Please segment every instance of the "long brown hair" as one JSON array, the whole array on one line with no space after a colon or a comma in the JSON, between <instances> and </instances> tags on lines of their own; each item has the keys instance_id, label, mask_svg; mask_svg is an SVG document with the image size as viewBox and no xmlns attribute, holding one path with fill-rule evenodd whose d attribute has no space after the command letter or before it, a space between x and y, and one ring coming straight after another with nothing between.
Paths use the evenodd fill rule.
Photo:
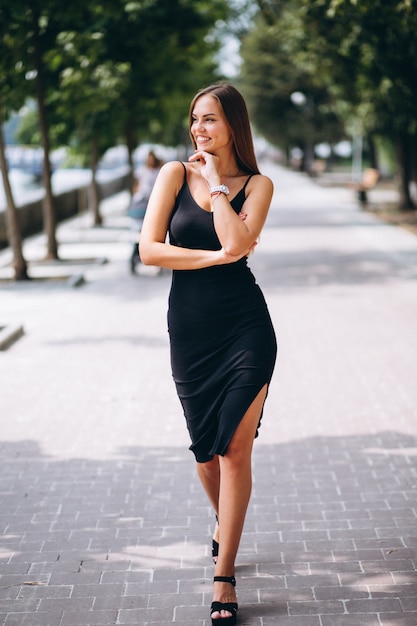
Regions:
<instances>
[{"instance_id":1,"label":"long brown hair","mask_svg":"<svg viewBox=\"0 0 417 626\"><path fill-rule=\"evenodd\" d=\"M222 108L227 121L232 131L234 151L239 168L251 174L260 174L254 150L252 135L247 108L242 95L235 87L227 83L222 83L209 86L199 91L194 97L190 105L189 118L189 123L190 135L192 143L196 147L194 140L191 134L192 117L196 101L203 95L211 95L218 100Z\"/></svg>"}]
</instances>

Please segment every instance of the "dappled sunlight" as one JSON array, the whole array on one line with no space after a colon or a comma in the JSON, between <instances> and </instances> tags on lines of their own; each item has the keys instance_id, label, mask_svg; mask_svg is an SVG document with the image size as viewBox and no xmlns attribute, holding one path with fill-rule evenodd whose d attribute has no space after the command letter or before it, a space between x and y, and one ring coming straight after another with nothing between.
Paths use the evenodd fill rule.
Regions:
<instances>
[{"instance_id":1,"label":"dappled sunlight","mask_svg":"<svg viewBox=\"0 0 417 626\"><path fill-rule=\"evenodd\" d=\"M388 457L393 455L396 456L414 457L417 456L417 447L410 448L406 447L407 448L365 448L363 451L364 454L369 454L384 455ZM416 480L417 483L417 477Z\"/></svg>"},{"instance_id":2,"label":"dappled sunlight","mask_svg":"<svg viewBox=\"0 0 417 626\"><path fill-rule=\"evenodd\" d=\"M24 573L7 578L12 586L14 611L21 607L19 597L33 597L37 589L54 588L64 576L82 596L90 594L94 583L113 595L113 602L132 611L143 611L149 603L161 602L181 620L190 606L197 624L211 600L212 565L210 555L213 515L205 500L187 450L171 446L123 446L109 459L47 457L35 441L1 443L2 463L14 477L3 490L2 502L11 512L6 533L2 537L0 560L14 566L24 563ZM301 437L281 443L257 442L254 453L255 483L236 567L242 623L255 624L287 615L338 615L344 606L355 611L355 602L406 598L415 591L415 541L416 513L413 507L416 437L393 431L340 437L334 436ZM37 542L29 541L32 532Z\"/></svg>"}]
</instances>

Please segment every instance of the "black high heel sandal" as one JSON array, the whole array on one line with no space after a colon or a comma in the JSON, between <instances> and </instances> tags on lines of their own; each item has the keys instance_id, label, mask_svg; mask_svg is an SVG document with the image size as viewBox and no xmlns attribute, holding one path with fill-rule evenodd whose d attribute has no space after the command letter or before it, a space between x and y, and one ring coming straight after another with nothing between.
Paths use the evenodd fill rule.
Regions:
<instances>
[{"instance_id":1,"label":"black high heel sandal","mask_svg":"<svg viewBox=\"0 0 417 626\"><path fill-rule=\"evenodd\" d=\"M212 559L214 564L218 563L217 562L217 558L219 553L219 544L214 538L212 541ZM218 518L216 514L216 521L218 525Z\"/></svg>"},{"instance_id":2,"label":"black high heel sandal","mask_svg":"<svg viewBox=\"0 0 417 626\"><path fill-rule=\"evenodd\" d=\"M211 618L212 626L235 626L237 619L238 603L222 603L217 601L213 601L211 605L211 609L210 616L215 612L219 612L223 610L231 613L231 616L225 618L221 618L215 619ZM215 576L213 580L216 582L226 582L232 584L234 588L236 584L235 577Z\"/></svg>"},{"instance_id":3,"label":"black high heel sandal","mask_svg":"<svg viewBox=\"0 0 417 626\"><path fill-rule=\"evenodd\" d=\"M218 555L219 551L219 543L215 540L213 538L212 543L212 559L214 564L218 563L217 562Z\"/></svg>"}]
</instances>

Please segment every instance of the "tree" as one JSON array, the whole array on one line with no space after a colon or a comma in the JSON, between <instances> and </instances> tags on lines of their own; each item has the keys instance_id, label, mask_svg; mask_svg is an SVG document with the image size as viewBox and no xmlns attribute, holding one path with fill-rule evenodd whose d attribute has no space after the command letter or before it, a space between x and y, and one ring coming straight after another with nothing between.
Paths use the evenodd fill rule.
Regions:
<instances>
[{"instance_id":1,"label":"tree","mask_svg":"<svg viewBox=\"0 0 417 626\"><path fill-rule=\"evenodd\" d=\"M322 67L318 68L307 51L306 44L307 40L305 24L301 12L294 9L294 3L281 3L279 8L262 2L262 13L255 19L254 26L243 39L241 50L243 61L239 81L248 99L255 125L261 133L273 143L288 151L291 146L300 146L304 149L306 170L311 171L312 167L314 144L325 141L334 142L343 137L343 126L338 115L334 100L326 82Z\"/></svg>"},{"instance_id":2,"label":"tree","mask_svg":"<svg viewBox=\"0 0 417 626\"><path fill-rule=\"evenodd\" d=\"M182 131L181 125L173 122L179 104L185 113L191 92L217 76L213 57L219 46L215 34L216 22L228 18L227 0L105 0L99 3L92 0L75 0L67 6L56 0L15 0L11 3L0 0L0 6L4 13L4 33L9 37L13 33L13 63L3 64L5 84L14 85L17 77L24 97L36 97L41 142L43 147L44 223L47 239L47 258L58 258L55 208L51 182L50 152L52 140L67 144L76 144L81 152L89 152L93 176L95 223L100 222L95 174L99 158L108 147L124 135L131 156L141 137L176 137Z\"/></svg>"},{"instance_id":3,"label":"tree","mask_svg":"<svg viewBox=\"0 0 417 626\"><path fill-rule=\"evenodd\" d=\"M8 173L3 132L3 125L12 111L21 107L24 101L23 79L18 66L18 58L15 53L15 32L10 23L10 5L2 0L0 4L0 136L0 166L2 174L2 178L6 199L6 214L8 238L13 256L13 266L15 280L28 280L27 263L23 254L22 238L17 209L14 199Z\"/></svg>"},{"instance_id":4,"label":"tree","mask_svg":"<svg viewBox=\"0 0 417 626\"><path fill-rule=\"evenodd\" d=\"M155 0L119 3L111 0L107 3L77 2L72 4L71 19L61 25L52 60L59 74L60 89L54 93L54 106L57 128L61 127L60 140L67 143L74 137L78 149L85 154L87 148L91 157L94 224L100 223L95 173L99 157L121 137L128 147L131 175L133 174L133 152L141 139L175 139L175 134L166 130L176 128L173 110L178 116L178 105L188 101L190 89L195 89L206 76L213 80L215 67L211 59L218 45L214 38L208 41L207 34L219 18L227 15L225 1Z\"/></svg>"},{"instance_id":5,"label":"tree","mask_svg":"<svg viewBox=\"0 0 417 626\"><path fill-rule=\"evenodd\" d=\"M29 32L31 36L31 44L30 49L34 65L36 92L41 139L43 150L43 170L42 177L45 193L43 205L44 209L44 227L47 237L47 250L46 259L58 259L58 246L56 236L56 212L51 183L52 169L50 159L51 144L50 140L46 101L48 88L44 62L45 44L49 37L53 37L54 33L48 32L47 25L49 21L46 12L47 6L42 6L31 0L28 15L31 28Z\"/></svg>"},{"instance_id":6,"label":"tree","mask_svg":"<svg viewBox=\"0 0 417 626\"><path fill-rule=\"evenodd\" d=\"M261 112L263 108L272 130L272 110L284 116L286 129L291 129L292 120L286 116L292 112L285 105L291 83L305 72L313 87L323 87L332 100L326 100L326 107L344 119L347 130L366 136L372 148L373 135L387 136L396 145L401 179L401 204L403 208L415 208L410 195L410 180L417 180L417 52L416 42L417 22L417 0L277 0L258 0L259 13L264 21L256 20L254 29L243 42L242 50L245 59L243 76L245 87L252 92L252 99ZM257 83L257 76L262 76L266 84L265 90L261 82ZM277 98L273 107L274 91ZM259 114L257 123L263 123Z\"/></svg>"},{"instance_id":7,"label":"tree","mask_svg":"<svg viewBox=\"0 0 417 626\"><path fill-rule=\"evenodd\" d=\"M314 42L313 46L321 48L323 56L330 60L335 84L344 98L356 107L358 120L365 134L379 133L388 137L396 144L401 181L400 186L402 208L414 210L415 206L410 194L410 179L417 180L417 109L415 105L417 98L417 48L415 44L417 28L417 0L386 0L382 1L366 0L359 2L352 0L304 0L305 18L310 24Z\"/></svg>"},{"instance_id":8,"label":"tree","mask_svg":"<svg viewBox=\"0 0 417 626\"><path fill-rule=\"evenodd\" d=\"M54 110L52 118L54 135L61 144L70 143L75 140L78 153L91 168L92 178L90 189L90 200L92 207L94 225L100 225L102 221L99 209L100 200L96 175L100 158L108 148L116 144L118 137L118 126L117 113L120 93L128 72L128 64L116 63L108 57L108 49L103 31L93 29L102 27L89 14L88 29L73 29L77 22L73 21L71 30L62 30L58 36L53 58L55 64L59 69L59 79L60 89L55 91L52 99ZM82 10L77 17L82 18ZM80 18L80 26L84 20Z\"/></svg>"},{"instance_id":9,"label":"tree","mask_svg":"<svg viewBox=\"0 0 417 626\"><path fill-rule=\"evenodd\" d=\"M69 12L69 8L64 6L57 0L14 0L11 4L5 0L0 0L2 5L7 6L8 18L5 25L13 35L14 53L16 60L15 64L8 67L5 79L13 85L15 70L26 79L24 90L25 97L35 97L37 104L38 120L43 152L43 182L45 193L43 205L44 227L47 237L47 258L58 258L58 251L56 236L56 212L51 183L51 174L50 153L51 143L50 138L48 97L57 86L57 74L53 68L53 64L47 64L46 59L54 45L56 37L59 32L60 17ZM19 89L24 87L20 84Z\"/></svg>"},{"instance_id":10,"label":"tree","mask_svg":"<svg viewBox=\"0 0 417 626\"><path fill-rule=\"evenodd\" d=\"M216 21L227 18L229 8L224 0L154 0L147 3L127 3L118 20L112 20L108 27L109 56L117 62L129 64L129 75L120 94L119 107L120 130L128 148L130 161L132 166L132 154L140 139L158 138L168 143L179 140L183 129L177 122L181 110L185 118L190 94L207 82L211 82L218 77L213 59L215 53L218 49L218 43L213 33Z\"/></svg>"},{"instance_id":11,"label":"tree","mask_svg":"<svg viewBox=\"0 0 417 626\"><path fill-rule=\"evenodd\" d=\"M3 132L3 120L4 120L1 103L0 101L0 166L2 174L2 178L7 204L6 214L8 238L13 255L13 267L15 280L28 280L27 264L23 254L22 238L17 209L14 199L8 175L8 168L5 151L5 146Z\"/></svg>"}]
</instances>

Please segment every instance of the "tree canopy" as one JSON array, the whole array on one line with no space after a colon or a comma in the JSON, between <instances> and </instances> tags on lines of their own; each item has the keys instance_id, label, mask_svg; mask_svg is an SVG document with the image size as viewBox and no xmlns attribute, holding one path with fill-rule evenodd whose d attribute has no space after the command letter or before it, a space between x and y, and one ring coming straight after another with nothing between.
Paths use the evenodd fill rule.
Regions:
<instances>
[{"instance_id":1,"label":"tree canopy","mask_svg":"<svg viewBox=\"0 0 417 626\"><path fill-rule=\"evenodd\" d=\"M194 91L219 77L215 57L220 45L215 25L228 19L229 11L227 0L105 0L99 3L92 0L76 0L66 5L56 0L0 0L0 105L5 120L12 111L18 110L29 96L37 101L39 135L44 149L45 227L48 237L48 256L57 258L54 202L50 183L51 173L49 154L51 148L61 145L76 145L78 153L88 155L93 171L105 149L119 142L127 143L130 155L140 141L155 139L171 143L183 140L187 104ZM98 199L96 195L95 218L99 224Z\"/></svg>"},{"instance_id":2,"label":"tree canopy","mask_svg":"<svg viewBox=\"0 0 417 626\"><path fill-rule=\"evenodd\" d=\"M410 177L417 181L417 80L417 0L258 0L258 17L242 44L242 84L249 96L257 125L274 141L281 145L297 140L298 130L305 136L309 130L301 125L289 101L292 90L302 91L314 104L314 118L310 112L311 130L315 140L317 133L330 140L334 131L334 125L328 125L329 118L343 121L346 131L360 133L370 138L378 134L386 137L397 146L402 186L404 206L414 206L408 193ZM304 111L304 124L308 123L308 111Z\"/></svg>"}]
</instances>

